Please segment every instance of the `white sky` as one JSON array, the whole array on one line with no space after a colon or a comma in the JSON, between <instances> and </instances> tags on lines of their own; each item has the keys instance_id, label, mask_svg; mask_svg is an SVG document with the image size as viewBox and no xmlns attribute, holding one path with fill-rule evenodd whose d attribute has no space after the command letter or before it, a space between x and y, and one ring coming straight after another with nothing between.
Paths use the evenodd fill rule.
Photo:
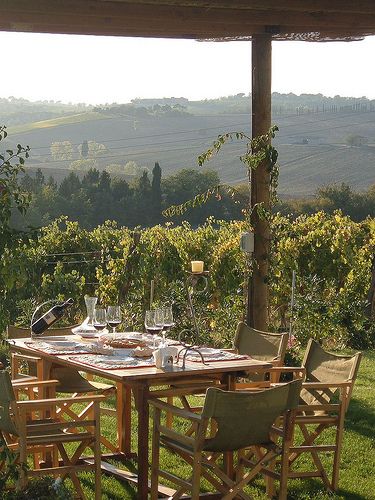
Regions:
<instances>
[{"instance_id":1,"label":"white sky","mask_svg":"<svg viewBox=\"0 0 375 500\"><path fill-rule=\"evenodd\" d=\"M224 96L243 92L247 94L251 90L250 71L251 43L246 42L212 43L178 40L56 35L0 32L2 76L0 87L0 97L22 97L32 100L60 100L64 102L84 102L93 104L111 102L125 103L136 97L185 97L191 100ZM375 98L374 66L375 36L360 42L311 43L297 42L273 42L273 91L284 93L320 93L330 96L336 95Z\"/></svg>"}]
</instances>

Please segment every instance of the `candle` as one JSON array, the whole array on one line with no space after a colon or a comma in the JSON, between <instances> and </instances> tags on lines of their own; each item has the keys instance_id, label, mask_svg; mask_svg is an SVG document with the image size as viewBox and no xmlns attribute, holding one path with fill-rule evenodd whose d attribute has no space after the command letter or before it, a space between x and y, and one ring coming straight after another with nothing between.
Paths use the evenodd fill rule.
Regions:
<instances>
[{"instance_id":1,"label":"candle","mask_svg":"<svg viewBox=\"0 0 375 500\"><path fill-rule=\"evenodd\" d=\"M191 261L191 267L192 273L203 273L204 266L204 262L202 261Z\"/></svg>"}]
</instances>

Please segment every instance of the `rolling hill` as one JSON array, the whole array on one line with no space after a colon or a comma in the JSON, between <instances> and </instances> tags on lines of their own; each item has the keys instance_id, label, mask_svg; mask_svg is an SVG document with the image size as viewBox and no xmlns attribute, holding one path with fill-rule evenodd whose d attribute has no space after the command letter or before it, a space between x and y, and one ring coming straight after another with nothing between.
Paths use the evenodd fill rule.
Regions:
<instances>
[{"instance_id":1,"label":"rolling hill","mask_svg":"<svg viewBox=\"0 0 375 500\"><path fill-rule=\"evenodd\" d=\"M8 129L9 138L12 142L30 145L32 152L28 166L32 171L39 167L45 170L46 175L52 174L59 180L65 175L72 160L52 160L50 153L51 142L70 141L76 150L73 160L80 157L76 147L86 140L105 144L106 150L97 160L98 168L104 168L110 164L124 165L131 160L151 170L156 160L160 163L164 176L183 168L197 168L197 156L209 147L218 134L233 131L243 131L250 134L250 113L240 113L216 112L211 103L205 115L203 106L199 107L199 113L194 113L192 105L189 113L175 116L142 114L138 115L113 113L106 111L89 110L47 120L22 124ZM326 112L307 112L293 111L275 114L273 122L280 127L274 144L279 152L280 175L279 192L281 196L304 196L313 194L317 187L334 182L346 182L356 189L364 189L375 182L375 113L374 109L336 110ZM245 152L245 145L234 142L227 145L205 166L217 170L222 180L234 184L245 179L246 173L238 157ZM350 147L346 145L348 137L353 134L366 138L362 147Z\"/></svg>"}]
</instances>

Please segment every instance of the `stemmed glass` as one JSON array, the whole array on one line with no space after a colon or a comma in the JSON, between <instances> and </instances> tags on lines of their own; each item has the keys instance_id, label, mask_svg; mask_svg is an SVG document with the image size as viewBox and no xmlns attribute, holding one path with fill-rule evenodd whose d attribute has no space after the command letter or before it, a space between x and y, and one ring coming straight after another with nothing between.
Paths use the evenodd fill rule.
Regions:
<instances>
[{"instance_id":1,"label":"stemmed glass","mask_svg":"<svg viewBox=\"0 0 375 500\"><path fill-rule=\"evenodd\" d=\"M155 336L161 333L163 329L164 324L164 320L162 312L159 308L155 310L150 310L146 311L145 316L145 322L144 322L147 333L154 336L153 344L155 348Z\"/></svg>"},{"instance_id":2,"label":"stemmed glass","mask_svg":"<svg viewBox=\"0 0 375 500\"><path fill-rule=\"evenodd\" d=\"M172 307L170 306L168 306L163 308L164 318L164 331L167 331L175 326L173 315Z\"/></svg>"},{"instance_id":3,"label":"stemmed glass","mask_svg":"<svg viewBox=\"0 0 375 500\"><path fill-rule=\"evenodd\" d=\"M111 305L113 306L108 306L107 311L107 324L113 329L112 333L115 338L116 328L121 322L121 313L120 306L118 305Z\"/></svg>"},{"instance_id":4,"label":"stemmed glass","mask_svg":"<svg viewBox=\"0 0 375 500\"><path fill-rule=\"evenodd\" d=\"M94 328L98 331L100 331L104 330L107 324L107 316L106 309L104 308L95 308L94 313L94 317L93 324Z\"/></svg>"}]
</instances>

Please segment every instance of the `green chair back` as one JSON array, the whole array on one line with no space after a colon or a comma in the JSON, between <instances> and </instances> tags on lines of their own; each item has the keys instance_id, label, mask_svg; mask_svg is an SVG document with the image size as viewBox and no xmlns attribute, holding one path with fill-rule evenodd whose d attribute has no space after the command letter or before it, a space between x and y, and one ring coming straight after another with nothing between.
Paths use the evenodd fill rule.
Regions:
<instances>
[{"instance_id":1,"label":"green chair back","mask_svg":"<svg viewBox=\"0 0 375 500\"><path fill-rule=\"evenodd\" d=\"M208 388L202 413L203 418L213 419L217 425L217 432L214 437L205 439L202 450L213 451L234 451L248 446L269 443L271 428L277 418L286 411L294 409L298 406L302 380L295 381L272 388L253 393L244 391L225 391L215 388Z\"/></svg>"},{"instance_id":2,"label":"green chair back","mask_svg":"<svg viewBox=\"0 0 375 500\"><path fill-rule=\"evenodd\" d=\"M14 435L19 435L14 422L16 416L13 413L12 407L14 407L15 401L15 397L9 373L5 370L1 370L0 373L0 434L2 432Z\"/></svg>"},{"instance_id":3,"label":"green chair back","mask_svg":"<svg viewBox=\"0 0 375 500\"><path fill-rule=\"evenodd\" d=\"M251 356L255 359L263 361L270 361L278 359L282 362L284 358L286 350L288 338L288 333L283 333L279 334L259 331L250 327L243 322L238 323L234 344L234 347L239 354L246 354Z\"/></svg>"},{"instance_id":4,"label":"green chair back","mask_svg":"<svg viewBox=\"0 0 375 500\"><path fill-rule=\"evenodd\" d=\"M361 352L349 356L330 353L324 350L319 343L310 338L306 351L302 365L306 368L306 382L340 383L347 382L351 382L354 384L358 371L361 358ZM309 391L303 389L301 393L302 400L307 404L321 403L324 401L328 402L333 399L334 392L330 391L325 391L321 394L317 394L316 391Z\"/></svg>"}]
</instances>

